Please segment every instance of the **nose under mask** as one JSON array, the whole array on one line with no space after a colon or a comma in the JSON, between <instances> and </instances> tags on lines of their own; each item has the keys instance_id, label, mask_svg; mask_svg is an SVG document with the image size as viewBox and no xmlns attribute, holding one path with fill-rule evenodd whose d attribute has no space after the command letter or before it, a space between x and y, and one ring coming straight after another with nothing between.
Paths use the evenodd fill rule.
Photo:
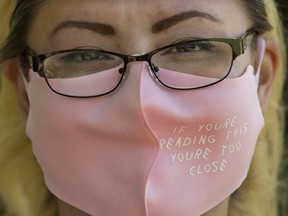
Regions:
<instances>
[{"instance_id":1,"label":"nose under mask","mask_svg":"<svg viewBox=\"0 0 288 216\"><path fill-rule=\"evenodd\" d=\"M125 216L129 215L146 216L195 216L203 214L225 199L238 188L246 177L254 150L257 138L264 124L257 93L257 79L252 66L248 66L243 76L235 79L227 79L215 85L202 89L187 91L180 91L169 89L151 79L146 63L139 62L131 64L129 74L118 90L106 96L82 99L63 97L52 92L43 79L30 70L30 82L26 84L30 105L30 110L27 126L27 133L32 141L34 153L43 171L46 184L51 192L64 201L93 216ZM166 74L174 72L162 69Z\"/></svg>"}]
</instances>

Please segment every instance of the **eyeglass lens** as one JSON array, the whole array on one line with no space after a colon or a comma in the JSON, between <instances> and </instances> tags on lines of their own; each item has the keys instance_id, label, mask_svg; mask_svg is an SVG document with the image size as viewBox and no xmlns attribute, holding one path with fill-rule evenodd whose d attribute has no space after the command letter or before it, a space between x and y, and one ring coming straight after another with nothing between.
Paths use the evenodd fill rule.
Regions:
<instances>
[{"instance_id":1,"label":"eyeglass lens","mask_svg":"<svg viewBox=\"0 0 288 216\"><path fill-rule=\"evenodd\" d=\"M199 40L200 41L194 41L179 43L161 50L153 54L151 58L151 63L160 69L155 74L158 80L163 84L169 87L179 89L187 89L196 88L212 84L224 78L230 70L232 62L233 54L232 49L229 44L224 42ZM123 73L119 69L124 67L124 60L119 56L112 54L95 50L76 50L49 56L44 62L44 73L49 86L55 91L61 94L75 96L93 96L105 94L117 88L123 77Z\"/></svg>"}]
</instances>

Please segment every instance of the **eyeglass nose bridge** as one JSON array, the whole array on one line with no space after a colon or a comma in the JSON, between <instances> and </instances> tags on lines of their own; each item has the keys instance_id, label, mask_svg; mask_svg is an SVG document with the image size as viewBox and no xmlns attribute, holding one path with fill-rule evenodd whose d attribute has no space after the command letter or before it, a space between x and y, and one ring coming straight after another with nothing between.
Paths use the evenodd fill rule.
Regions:
<instances>
[{"instance_id":1,"label":"eyeglass nose bridge","mask_svg":"<svg viewBox=\"0 0 288 216\"><path fill-rule=\"evenodd\" d=\"M119 71L120 74L124 75L124 79L126 76L126 72L125 74L127 67L127 65L130 63L138 61L146 61L150 66L150 62L149 59L148 59L146 54L142 55L140 54L136 54L134 55L122 55L122 59L124 60L124 67L120 68Z\"/></svg>"},{"instance_id":2,"label":"eyeglass nose bridge","mask_svg":"<svg viewBox=\"0 0 288 216\"><path fill-rule=\"evenodd\" d=\"M146 54L135 54L133 55L127 55L127 61L128 59L127 63L138 61L147 61L149 64L150 60L150 56Z\"/></svg>"},{"instance_id":3,"label":"eyeglass nose bridge","mask_svg":"<svg viewBox=\"0 0 288 216\"><path fill-rule=\"evenodd\" d=\"M149 71L154 72L155 72L155 73L159 71L159 68L152 63L151 61L151 57L152 55L148 53L149 54L140 55L136 55L128 56L128 63L136 61L145 61L147 62L149 67Z\"/></svg>"},{"instance_id":4,"label":"eyeglass nose bridge","mask_svg":"<svg viewBox=\"0 0 288 216\"><path fill-rule=\"evenodd\" d=\"M136 54L134 55L127 55L126 58L125 64L124 68L120 69L119 72L121 73L125 73L127 66L129 63L139 61L144 61L148 63L148 70L151 76L152 77L156 80L158 81L158 80L155 74L156 73L159 71L159 68L152 63L151 60L151 55L147 54L140 55Z\"/></svg>"}]
</instances>

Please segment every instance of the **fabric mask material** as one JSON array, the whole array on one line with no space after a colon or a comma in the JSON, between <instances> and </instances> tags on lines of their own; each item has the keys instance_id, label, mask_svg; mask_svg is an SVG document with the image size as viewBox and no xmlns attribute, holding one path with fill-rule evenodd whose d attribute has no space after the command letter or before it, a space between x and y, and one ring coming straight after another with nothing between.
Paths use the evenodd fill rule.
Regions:
<instances>
[{"instance_id":1,"label":"fabric mask material","mask_svg":"<svg viewBox=\"0 0 288 216\"><path fill-rule=\"evenodd\" d=\"M129 215L146 216L194 216L201 215L221 202L239 187L247 175L257 138L264 124L257 93L257 79L252 66L248 66L246 71L241 77L234 79L227 79L215 85L202 89L187 91L179 91L166 88L152 79L147 69L147 64L142 62L130 63L129 75L117 91L105 96L83 99L63 97L52 92L42 78L36 73L30 71L30 81L26 84L30 105L30 110L27 126L27 133L32 141L34 152L44 173L45 181L51 192L64 201L94 216L125 216ZM163 71L168 74L173 71Z\"/></svg>"}]
</instances>

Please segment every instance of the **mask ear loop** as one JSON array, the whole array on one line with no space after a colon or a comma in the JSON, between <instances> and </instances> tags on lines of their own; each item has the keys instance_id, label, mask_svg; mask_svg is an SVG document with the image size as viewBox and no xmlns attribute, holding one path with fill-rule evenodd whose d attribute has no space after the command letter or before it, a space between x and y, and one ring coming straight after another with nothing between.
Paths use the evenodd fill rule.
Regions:
<instances>
[{"instance_id":1,"label":"mask ear loop","mask_svg":"<svg viewBox=\"0 0 288 216\"><path fill-rule=\"evenodd\" d=\"M255 80L257 84L258 85L260 77L261 70L261 66L264 56L266 46L266 42L264 38L260 36L257 41L257 62L256 66L257 70L256 69L255 78L256 76Z\"/></svg>"}]
</instances>

